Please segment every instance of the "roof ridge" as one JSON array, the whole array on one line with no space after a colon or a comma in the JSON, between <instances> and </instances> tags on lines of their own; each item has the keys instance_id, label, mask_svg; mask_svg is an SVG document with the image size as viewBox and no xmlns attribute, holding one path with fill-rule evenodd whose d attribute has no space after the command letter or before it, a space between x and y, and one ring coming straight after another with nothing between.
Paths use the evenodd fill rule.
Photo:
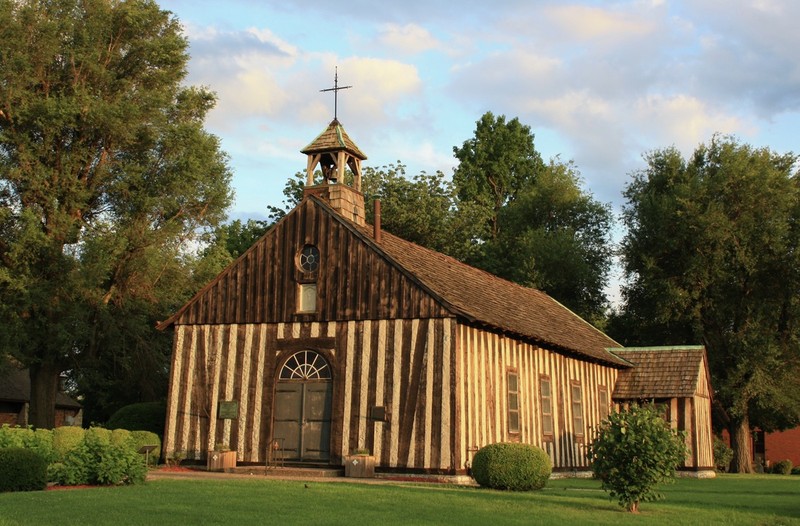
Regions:
<instances>
[{"instance_id":1,"label":"roof ridge","mask_svg":"<svg viewBox=\"0 0 800 526\"><path fill-rule=\"evenodd\" d=\"M553 301L581 322L596 332L608 338L615 343L620 344L618 342L590 323L554 297L539 289L531 287L503 278L485 270L465 263L451 256L423 246L388 233L389 235L406 243L412 244L428 252L448 259L457 265L466 267L472 270L479 271L491 279L503 282L521 290L527 293L533 293L544 296Z\"/></svg>"},{"instance_id":2,"label":"roof ridge","mask_svg":"<svg viewBox=\"0 0 800 526\"><path fill-rule=\"evenodd\" d=\"M622 346L618 342L593 325L544 291L510 281L485 270L472 266L446 254L404 239L387 231L383 236L387 242L399 245L395 250L401 250L406 245L413 252L403 253L412 259L405 262L400 258L399 264L405 267L411 263L410 271L419 277L428 290L444 290L448 287L442 284L440 279L436 277L437 272L414 263L413 251L417 252L419 257L432 260L451 268L444 270L445 274L459 273L483 282L483 289L488 290L501 288L510 294L517 294L523 298L529 298L524 303L531 308L526 322L512 322L495 317L493 322L481 309L452 290L444 296L447 302L452 305L467 319L476 320L505 332L514 333L538 342L559 347L566 351L577 353L585 357L625 366L631 366L628 361L606 350L607 347ZM522 328L526 323L541 326L542 321L531 321L538 316L537 305L542 308L555 308L600 338L602 342L592 340L583 335L583 341L560 342L556 331L543 330L533 330L529 325L527 329ZM488 303L492 303L496 309L499 304L497 298L484 298ZM368 226L361 227L368 237Z\"/></svg>"},{"instance_id":3,"label":"roof ridge","mask_svg":"<svg viewBox=\"0 0 800 526\"><path fill-rule=\"evenodd\" d=\"M683 346L679 345L673 345L671 346L638 346L630 347L610 348L609 350L614 352L618 351L625 352L646 352L650 351L657 352L666 352L682 350L702 350L706 347L702 345L687 345Z\"/></svg>"}]
</instances>

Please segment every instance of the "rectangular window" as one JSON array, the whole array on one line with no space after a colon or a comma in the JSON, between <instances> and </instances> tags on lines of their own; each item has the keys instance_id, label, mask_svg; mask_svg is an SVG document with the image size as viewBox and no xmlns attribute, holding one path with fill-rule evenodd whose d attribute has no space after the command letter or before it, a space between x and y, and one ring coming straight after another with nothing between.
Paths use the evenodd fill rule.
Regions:
<instances>
[{"instance_id":1,"label":"rectangular window","mask_svg":"<svg viewBox=\"0 0 800 526\"><path fill-rule=\"evenodd\" d=\"M518 381L518 375L516 371L509 370L507 374L507 393L508 415L508 432L511 434L518 434L520 430L519 392Z\"/></svg>"},{"instance_id":2,"label":"rectangular window","mask_svg":"<svg viewBox=\"0 0 800 526\"><path fill-rule=\"evenodd\" d=\"M303 283L299 285L299 295L298 312L302 313L315 312L316 310L317 288L315 283Z\"/></svg>"},{"instance_id":3,"label":"rectangular window","mask_svg":"<svg viewBox=\"0 0 800 526\"><path fill-rule=\"evenodd\" d=\"M540 379L540 400L541 414L542 434L544 440L553 440L553 421L552 398L551 385L550 378L546 376L542 376Z\"/></svg>"},{"instance_id":4,"label":"rectangular window","mask_svg":"<svg viewBox=\"0 0 800 526\"><path fill-rule=\"evenodd\" d=\"M610 411L610 407L607 388L604 386L600 386L598 389L598 400L600 422L608 418Z\"/></svg>"},{"instance_id":5,"label":"rectangular window","mask_svg":"<svg viewBox=\"0 0 800 526\"><path fill-rule=\"evenodd\" d=\"M572 407L573 431L576 436L583 436L584 434L582 406L582 393L581 384L578 382L572 382L571 385Z\"/></svg>"}]
</instances>

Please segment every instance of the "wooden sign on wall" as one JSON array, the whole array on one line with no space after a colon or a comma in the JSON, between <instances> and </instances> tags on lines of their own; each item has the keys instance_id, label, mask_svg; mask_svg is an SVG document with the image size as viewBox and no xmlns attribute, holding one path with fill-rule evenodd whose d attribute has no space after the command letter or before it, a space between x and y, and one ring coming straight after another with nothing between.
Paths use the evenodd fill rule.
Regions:
<instances>
[{"instance_id":1,"label":"wooden sign on wall","mask_svg":"<svg viewBox=\"0 0 800 526\"><path fill-rule=\"evenodd\" d=\"M238 401L220 401L218 407L218 419L238 419Z\"/></svg>"}]
</instances>

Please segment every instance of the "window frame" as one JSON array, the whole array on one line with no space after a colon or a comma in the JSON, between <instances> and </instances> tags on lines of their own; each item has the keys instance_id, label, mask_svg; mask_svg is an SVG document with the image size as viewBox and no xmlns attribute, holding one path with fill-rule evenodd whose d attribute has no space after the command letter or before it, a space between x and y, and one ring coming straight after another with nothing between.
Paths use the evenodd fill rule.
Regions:
<instances>
[{"instance_id":1,"label":"window frame","mask_svg":"<svg viewBox=\"0 0 800 526\"><path fill-rule=\"evenodd\" d=\"M599 385L598 388L598 406L599 422L606 420L610 415L611 411L609 394L608 389L605 385Z\"/></svg>"},{"instance_id":2,"label":"window frame","mask_svg":"<svg viewBox=\"0 0 800 526\"><path fill-rule=\"evenodd\" d=\"M316 282L297 283L297 313L300 314L316 313L318 304L317 291L317 286ZM309 296L306 295L306 291L310 291L313 290L313 300L311 300ZM306 303L306 299L313 302L313 306Z\"/></svg>"},{"instance_id":3,"label":"window frame","mask_svg":"<svg viewBox=\"0 0 800 526\"><path fill-rule=\"evenodd\" d=\"M580 381L574 380L570 382L570 406L572 414L572 421L573 433L579 443L582 442L583 437L585 436L584 427L585 419L583 398L584 400L582 385ZM577 390L578 395L576 398L575 394Z\"/></svg>"},{"instance_id":4,"label":"window frame","mask_svg":"<svg viewBox=\"0 0 800 526\"><path fill-rule=\"evenodd\" d=\"M519 385L519 373L516 368L508 368L506 371L506 397L507 419L507 434L514 438L518 438L521 432L520 392ZM511 390L511 377L514 376L515 390ZM512 408L512 398L514 401L515 408ZM515 420L516 426L511 425Z\"/></svg>"},{"instance_id":5,"label":"window frame","mask_svg":"<svg viewBox=\"0 0 800 526\"><path fill-rule=\"evenodd\" d=\"M555 421L554 414L553 391L553 387L551 379L549 375L540 375L539 382L540 421L542 438L543 442L552 442L554 439L554 429ZM548 392L546 396L543 387L546 382ZM549 432L545 428L545 422L549 422ZM549 411L545 412L545 401L546 399Z\"/></svg>"},{"instance_id":6,"label":"window frame","mask_svg":"<svg viewBox=\"0 0 800 526\"><path fill-rule=\"evenodd\" d=\"M319 249L315 244L307 243L300 248L295 257L295 264L298 271L305 276L315 276L318 272L321 266L321 253ZM306 258L314 256L311 264L307 264ZM306 250L312 252L312 254L306 254ZM309 265L313 268L305 268Z\"/></svg>"}]
</instances>

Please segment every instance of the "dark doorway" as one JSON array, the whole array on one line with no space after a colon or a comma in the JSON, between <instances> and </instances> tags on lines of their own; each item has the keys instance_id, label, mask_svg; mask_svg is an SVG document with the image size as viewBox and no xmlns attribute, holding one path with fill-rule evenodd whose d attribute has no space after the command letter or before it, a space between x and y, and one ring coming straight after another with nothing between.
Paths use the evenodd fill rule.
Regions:
<instances>
[{"instance_id":1,"label":"dark doorway","mask_svg":"<svg viewBox=\"0 0 800 526\"><path fill-rule=\"evenodd\" d=\"M281 369L276 390L274 414L274 438L277 456L286 461L316 462L327 462L330 458L330 433L332 390L331 369L324 357L315 351L305 350L292 354Z\"/></svg>"}]
</instances>

